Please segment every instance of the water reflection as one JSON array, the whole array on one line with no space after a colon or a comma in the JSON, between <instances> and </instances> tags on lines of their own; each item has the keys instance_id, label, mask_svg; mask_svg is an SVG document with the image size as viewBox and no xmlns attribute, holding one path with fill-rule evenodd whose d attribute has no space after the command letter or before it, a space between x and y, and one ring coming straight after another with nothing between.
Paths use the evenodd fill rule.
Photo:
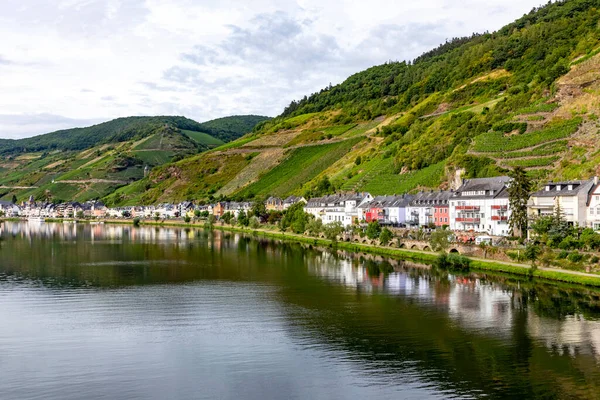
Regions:
<instances>
[{"instance_id":1,"label":"water reflection","mask_svg":"<svg viewBox=\"0 0 600 400\"><path fill-rule=\"evenodd\" d=\"M203 335L222 335L224 323L227 327L227 343L243 342L249 335L257 340L245 345L244 352L273 353L268 345L278 343L286 348L286 362L303 360L315 367L313 372L295 371L305 382L304 397L332 397L331 387L345 387L343 397L397 397L403 390L415 397L497 397L546 398L559 397L596 398L600 388L600 292L588 289L544 284L509 277L480 274L461 275L429 270L428 266L367 255L359 255L219 232L210 233L193 229L71 224L30 224L4 222L0 247L0 302L30 289L50 291L56 299L67 293L70 299L86 298L86 308L69 310L73 313L103 315L102 326L121 330L134 320L140 334L157 329L162 335L174 327L186 337L201 325ZM222 357L232 357L231 362L253 356L243 353L222 353L211 348L212 356L202 355L215 364ZM53 302L38 305L46 314L57 315L62 311ZM281 363L267 369L268 359L263 359L264 374L275 374ZM111 289L99 301L89 287L99 290ZM328 370L334 383L320 381L318 376ZM257 392L269 398L268 393L258 387ZM0 340L8 335L0 327ZM190 369L206 377L209 372ZM69 318L70 323L77 325L75 316ZM265 344L263 334L271 339Z\"/></svg>"}]
</instances>

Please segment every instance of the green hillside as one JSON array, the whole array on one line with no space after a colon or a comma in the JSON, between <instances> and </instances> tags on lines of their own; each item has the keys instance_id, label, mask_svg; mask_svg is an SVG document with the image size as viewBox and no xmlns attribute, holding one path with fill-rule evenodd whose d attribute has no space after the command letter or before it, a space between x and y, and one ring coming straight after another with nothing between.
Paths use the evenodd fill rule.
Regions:
<instances>
[{"instance_id":1,"label":"green hillside","mask_svg":"<svg viewBox=\"0 0 600 400\"><path fill-rule=\"evenodd\" d=\"M211 136L220 140L223 142L229 142L239 138L245 134L250 132L259 124L270 119L269 117L254 115L237 115L220 118L205 122L200 124L200 129L197 130L207 133Z\"/></svg>"},{"instance_id":2,"label":"green hillside","mask_svg":"<svg viewBox=\"0 0 600 400\"><path fill-rule=\"evenodd\" d=\"M355 74L339 85L328 87L289 105L279 117L260 123L250 134L202 155L157 169L138 186L122 192L115 204L140 201L165 201L179 199L204 199L222 196L237 199L294 193L311 194L344 190L369 190L372 194L398 193L426 188L448 188L458 172L464 177L483 177L504 174L513 166L524 166L535 179L581 179L600 173L600 144L597 119L600 114L600 1L569 0L546 4L496 32L453 39L410 62L389 62ZM170 168L183 171L193 165L211 164L218 157L233 162L220 161L214 182L183 175L174 180L163 172ZM211 175L211 171L203 171L204 179Z\"/></svg>"},{"instance_id":3,"label":"green hillside","mask_svg":"<svg viewBox=\"0 0 600 400\"><path fill-rule=\"evenodd\" d=\"M70 200L83 201L102 198L112 193L118 188L140 180L152 168L190 156L224 144L221 140L204 131L201 123L182 117L130 117L113 120L89 127L64 130L21 140L0 140L0 198L9 199L15 194L20 201L32 195L39 200L65 201ZM234 132L238 137L253 129L243 124L249 120L244 116L221 119L230 123L233 130L236 120L241 120L237 127L243 130Z\"/></svg>"}]
</instances>

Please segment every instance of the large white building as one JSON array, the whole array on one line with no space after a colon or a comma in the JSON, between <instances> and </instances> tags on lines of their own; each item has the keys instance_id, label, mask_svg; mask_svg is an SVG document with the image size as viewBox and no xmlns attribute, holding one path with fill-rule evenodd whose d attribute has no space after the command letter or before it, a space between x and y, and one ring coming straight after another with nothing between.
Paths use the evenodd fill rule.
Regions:
<instances>
[{"instance_id":1,"label":"large white building","mask_svg":"<svg viewBox=\"0 0 600 400\"><path fill-rule=\"evenodd\" d=\"M588 198L587 213L587 226L599 231L600 231L600 185L597 177L593 178L594 185L592 189Z\"/></svg>"},{"instance_id":2,"label":"large white building","mask_svg":"<svg viewBox=\"0 0 600 400\"><path fill-rule=\"evenodd\" d=\"M457 231L471 231L485 233L496 236L508 236L510 232L508 221L510 216L509 199L507 188L510 182L510 178L506 176L501 177L472 179L464 180L461 186L450 196L450 229Z\"/></svg>"},{"instance_id":3,"label":"large white building","mask_svg":"<svg viewBox=\"0 0 600 400\"><path fill-rule=\"evenodd\" d=\"M591 212L588 207L591 193L594 188L594 179L589 180L568 181L560 182L548 182L543 189L532 194L528 203L528 213L531 218L535 218L540 216L553 215L559 206L563 218L569 223L583 227L588 225L588 213L591 217Z\"/></svg>"},{"instance_id":4,"label":"large white building","mask_svg":"<svg viewBox=\"0 0 600 400\"><path fill-rule=\"evenodd\" d=\"M325 224L336 222L340 222L346 227L351 225L361 220L361 216L359 210L359 205L372 201L373 197L368 193L353 193L349 194L333 195L310 199L304 208L306 213L312 214L316 218L321 220Z\"/></svg>"}]
</instances>

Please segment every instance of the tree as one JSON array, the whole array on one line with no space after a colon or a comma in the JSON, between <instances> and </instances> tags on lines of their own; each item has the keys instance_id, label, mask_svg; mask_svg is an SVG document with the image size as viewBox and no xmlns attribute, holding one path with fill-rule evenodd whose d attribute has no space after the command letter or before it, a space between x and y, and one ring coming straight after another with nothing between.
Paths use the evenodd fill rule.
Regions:
<instances>
[{"instance_id":1,"label":"tree","mask_svg":"<svg viewBox=\"0 0 600 400\"><path fill-rule=\"evenodd\" d=\"M430 245L433 251L442 252L446 251L450 245L450 238L451 232L446 229L437 229L431 233L430 238Z\"/></svg>"},{"instance_id":2,"label":"tree","mask_svg":"<svg viewBox=\"0 0 600 400\"><path fill-rule=\"evenodd\" d=\"M84 217L84 215L83 211L77 211L76 216L76 218L81 219L85 218Z\"/></svg>"},{"instance_id":3,"label":"tree","mask_svg":"<svg viewBox=\"0 0 600 400\"><path fill-rule=\"evenodd\" d=\"M379 236L379 240L382 245L387 246L393 238L394 236L392 232L386 227L381 232Z\"/></svg>"},{"instance_id":4,"label":"tree","mask_svg":"<svg viewBox=\"0 0 600 400\"><path fill-rule=\"evenodd\" d=\"M186 214L183 219L185 223L189 223L191 220L191 218Z\"/></svg>"},{"instance_id":5,"label":"tree","mask_svg":"<svg viewBox=\"0 0 600 400\"><path fill-rule=\"evenodd\" d=\"M355 161L355 165L357 165L357 166L361 164L362 163L362 159L360 155L356 157Z\"/></svg>"},{"instance_id":6,"label":"tree","mask_svg":"<svg viewBox=\"0 0 600 400\"><path fill-rule=\"evenodd\" d=\"M256 201L252 204L251 213L252 215L258 218L261 218L267 215L267 212L266 207L264 202L260 201Z\"/></svg>"},{"instance_id":7,"label":"tree","mask_svg":"<svg viewBox=\"0 0 600 400\"><path fill-rule=\"evenodd\" d=\"M250 220L249 224L252 229L258 229L260 225L260 221L259 220L256 216L252 216L250 219Z\"/></svg>"},{"instance_id":8,"label":"tree","mask_svg":"<svg viewBox=\"0 0 600 400\"><path fill-rule=\"evenodd\" d=\"M139 217L135 217L133 220L133 224L135 227L139 227L140 225L140 219Z\"/></svg>"},{"instance_id":9,"label":"tree","mask_svg":"<svg viewBox=\"0 0 600 400\"><path fill-rule=\"evenodd\" d=\"M533 267L534 265L535 267L535 262L541 253L541 250L539 246L534 244L531 244L525 247L524 255L526 259L531 261Z\"/></svg>"},{"instance_id":10,"label":"tree","mask_svg":"<svg viewBox=\"0 0 600 400\"><path fill-rule=\"evenodd\" d=\"M207 229L212 230L215 222L216 221L216 217L215 216L211 214L208 218L204 225L204 228Z\"/></svg>"},{"instance_id":11,"label":"tree","mask_svg":"<svg viewBox=\"0 0 600 400\"><path fill-rule=\"evenodd\" d=\"M250 221L249 220L248 215L246 212L242 211L240 211L237 218L239 225L246 227L248 226Z\"/></svg>"},{"instance_id":12,"label":"tree","mask_svg":"<svg viewBox=\"0 0 600 400\"><path fill-rule=\"evenodd\" d=\"M289 207L285 212L280 225L283 230L285 230L289 227L291 227L293 232L298 233L304 233L306 229L306 226L309 220L309 214L305 213L304 208L304 202L299 202Z\"/></svg>"},{"instance_id":13,"label":"tree","mask_svg":"<svg viewBox=\"0 0 600 400\"><path fill-rule=\"evenodd\" d=\"M378 221L373 221L368 224L368 226L366 232L367 237L372 240L378 238L381 233L381 227Z\"/></svg>"},{"instance_id":14,"label":"tree","mask_svg":"<svg viewBox=\"0 0 600 400\"><path fill-rule=\"evenodd\" d=\"M229 224L233 218L233 216L229 211L225 213L224 213L222 217L221 218L225 223Z\"/></svg>"},{"instance_id":15,"label":"tree","mask_svg":"<svg viewBox=\"0 0 600 400\"><path fill-rule=\"evenodd\" d=\"M323 226L323 231L325 235L326 238L334 242L338 241L337 240L337 236L339 236L344 230L343 224L339 221L334 221Z\"/></svg>"},{"instance_id":16,"label":"tree","mask_svg":"<svg viewBox=\"0 0 600 400\"><path fill-rule=\"evenodd\" d=\"M17 199L16 195L13 194L11 200L11 201L13 204L17 204Z\"/></svg>"},{"instance_id":17,"label":"tree","mask_svg":"<svg viewBox=\"0 0 600 400\"><path fill-rule=\"evenodd\" d=\"M526 234L528 222L527 205L533 188L533 184L526 172L522 167L515 167L509 174L511 180L507 190L509 195L509 204L511 212L509 220L509 225L512 230L514 235L522 238Z\"/></svg>"},{"instance_id":18,"label":"tree","mask_svg":"<svg viewBox=\"0 0 600 400\"><path fill-rule=\"evenodd\" d=\"M323 230L323 224L321 219L315 218L311 218L307 226L308 233L312 236L318 236Z\"/></svg>"},{"instance_id":19,"label":"tree","mask_svg":"<svg viewBox=\"0 0 600 400\"><path fill-rule=\"evenodd\" d=\"M160 218L160 214L157 212L155 212L154 219L156 221L158 221Z\"/></svg>"},{"instance_id":20,"label":"tree","mask_svg":"<svg viewBox=\"0 0 600 400\"><path fill-rule=\"evenodd\" d=\"M199 210L198 209L194 210L194 217L197 219L199 219L202 214L203 213Z\"/></svg>"}]
</instances>

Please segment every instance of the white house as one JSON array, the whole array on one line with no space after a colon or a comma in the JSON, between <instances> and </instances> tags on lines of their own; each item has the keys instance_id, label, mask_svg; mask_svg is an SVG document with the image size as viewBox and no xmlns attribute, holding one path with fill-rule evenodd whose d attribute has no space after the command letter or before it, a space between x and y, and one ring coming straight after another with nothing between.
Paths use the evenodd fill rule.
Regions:
<instances>
[{"instance_id":1,"label":"white house","mask_svg":"<svg viewBox=\"0 0 600 400\"><path fill-rule=\"evenodd\" d=\"M594 179L589 180L568 181L560 182L548 182L543 189L532 194L528 203L528 213L531 218L554 214L556 209L559 207L563 218L569 223L581 226L587 226L589 211L588 203L594 184Z\"/></svg>"},{"instance_id":2,"label":"white house","mask_svg":"<svg viewBox=\"0 0 600 400\"><path fill-rule=\"evenodd\" d=\"M324 224L335 222L340 222L346 227L351 225L361 220L359 210L359 206L372 201L373 197L368 193L349 193L351 194L332 195L311 199L307 203L304 209L306 212L315 216L315 218L321 219Z\"/></svg>"},{"instance_id":3,"label":"white house","mask_svg":"<svg viewBox=\"0 0 600 400\"><path fill-rule=\"evenodd\" d=\"M0 201L0 211L2 211L6 217L18 217L20 214L20 209L17 205L10 202L4 201Z\"/></svg>"},{"instance_id":4,"label":"white house","mask_svg":"<svg viewBox=\"0 0 600 400\"><path fill-rule=\"evenodd\" d=\"M510 232L508 221L510 216L509 199L507 188L511 179L505 175L500 177L471 179L464 180L461 186L450 196L450 229L457 231L470 231L481 232L497 236L508 236Z\"/></svg>"},{"instance_id":5,"label":"white house","mask_svg":"<svg viewBox=\"0 0 600 400\"><path fill-rule=\"evenodd\" d=\"M592 189L588 198L587 211L587 226L599 231L600 231L600 187L598 177L595 177L593 181L594 185Z\"/></svg>"}]
</instances>

